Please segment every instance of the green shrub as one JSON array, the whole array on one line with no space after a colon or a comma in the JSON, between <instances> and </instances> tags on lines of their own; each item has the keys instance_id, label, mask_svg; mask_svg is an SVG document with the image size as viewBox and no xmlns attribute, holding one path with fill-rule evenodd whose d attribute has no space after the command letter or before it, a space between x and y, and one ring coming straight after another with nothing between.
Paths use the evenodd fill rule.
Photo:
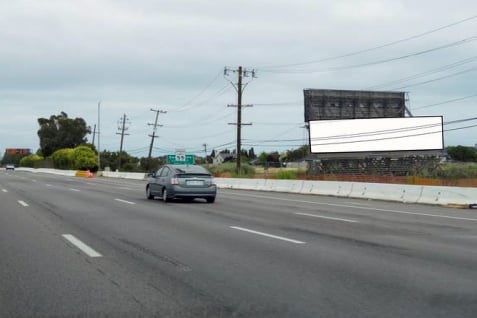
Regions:
<instances>
[{"instance_id":1,"label":"green shrub","mask_svg":"<svg viewBox=\"0 0 477 318\"><path fill-rule=\"evenodd\" d=\"M36 168L40 167L41 164L44 159L44 158L36 154L32 154L22 158L20 161L20 166L25 167Z\"/></svg>"},{"instance_id":2,"label":"green shrub","mask_svg":"<svg viewBox=\"0 0 477 318\"><path fill-rule=\"evenodd\" d=\"M92 170L96 169L98 165L97 162L97 158L96 154L90 147L86 146L79 146L73 149L72 158L72 169L83 170Z\"/></svg>"},{"instance_id":3,"label":"green shrub","mask_svg":"<svg viewBox=\"0 0 477 318\"><path fill-rule=\"evenodd\" d=\"M60 169L65 170L74 169L73 166L73 154L74 150L72 149L59 149L54 152L51 156L54 166L55 169Z\"/></svg>"},{"instance_id":4,"label":"green shrub","mask_svg":"<svg viewBox=\"0 0 477 318\"><path fill-rule=\"evenodd\" d=\"M437 177L440 178L451 180L470 178L477 178L477 164L471 163L467 164L461 163L447 163L439 166L439 168L437 171Z\"/></svg>"}]
</instances>

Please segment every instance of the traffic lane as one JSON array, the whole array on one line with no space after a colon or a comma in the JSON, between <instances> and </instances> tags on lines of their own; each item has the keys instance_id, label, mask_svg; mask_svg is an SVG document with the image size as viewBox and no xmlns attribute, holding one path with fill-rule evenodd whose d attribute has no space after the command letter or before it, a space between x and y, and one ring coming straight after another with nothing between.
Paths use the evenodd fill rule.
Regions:
<instances>
[{"instance_id":1,"label":"traffic lane","mask_svg":"<svg viewBox=\"0 0 477 318\"><path fill-rule=\"evenodd\" d=\"M409 216L414 219L417 216L430 216L443 219L469 221L467 220L477 221L477 213L471 209L459 209L447 207L421 204L403 203L388 201L349 198L326 196L283 193L255 191L222 189L222 194L232 197L243 202L252 199L256 201L264 200L269 204L282 205L286 205L290 208L295 208L297 203L303 206L309 205L318 209L323 208L321 210L339 213L343 213L343 215L354 216L352 215L379 217L379 215L386 215L386 217L401 217Z\"/></svg>"},{"instance_id":2,"label":"traffic lane","mask_svg":"<svg viewBox=\"0 0 477 318\"><path fill-rule=\"evenodd\" d=\"M228 196L230 204L226 210L229 215L239 215L250 224L266 224L270 227L287 232L292 236L305 235L304 241L329 240L340 240L349 244L357 244L372 247L386 246L413 250L416 256L436 259L436 261L451 263L458 259L460 264L470 267L475 266L476 260L477 222L473 221L469 212L460 210L402 204L392 205L390 209L383 206L387 202L366 202L372 206L367 210L360 206L353 206L349 204L340 204L338 200L330 201L337 198L314 197L304 200L300 200L303 196L283 194L262 194L234 191ZM456 219L442 218L441 216L457 217ZM313 215L326 216L327 218L317 218ZM346 222L352 220L357 222Z\"/></svg>"},{"instance_id":3,"label":"traffic lane","mask_svg":"<svg viewBox=\"0 0 477 318\"><path fill-rule=\"evenodd\" d=\"M353 204L348 203L340 203L344 199L286 194L276 194L236 191L232 192L226 191L221 191L222 200L228 200L231 205L230 213L240 215L250 221L261 222L268 220L279 225L289 223L292 214L294 220L302 219L302 226L310 223L314 225L326 224L326 226L333 224L338 225L344 223L354 224L358 230L360 225L374 227L374 231L367 231L363 233L384 234L391 236L396 231L402 234L420 236L433 235L448 240L458 240L463 244L473 244L473 237L477 228L477 214L472 211L437 207L390 203L378 201L366 202L366 206L362 204L361 200Z\"/></svg>"},{"instance_id":4,"label":"traffic lane","mask_svg":"<svg viewBox=\"0 0 477 318\"><path fill-rule=\"evenodd\" d=\"M91 259L75 246L64 240L61 235L62 231L53 223L47 222L38 215L41 211L31 202L9 192L1 197L2 203L0 210L0 250L2 255L0 270L0 317L50 317L54 316L89 317L104 316L112 314L119 316L129 313L144 312L142 306L136 302L132 296L123 290L119 289L116 282L107 278L95 268L96 260ZM18 204L19 201L26 202L25 206Z\"/></svg>"}]
</instances>

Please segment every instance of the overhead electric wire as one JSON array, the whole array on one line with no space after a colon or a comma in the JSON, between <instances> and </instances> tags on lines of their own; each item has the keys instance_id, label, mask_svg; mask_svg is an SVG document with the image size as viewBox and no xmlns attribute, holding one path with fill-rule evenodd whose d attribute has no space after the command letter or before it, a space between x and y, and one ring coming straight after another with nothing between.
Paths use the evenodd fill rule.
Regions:
<instances>
[{"instance_id":1,"label":"overhead electric wire","mask_svg":"<svg viewBox=\"0 0 477 318\"><path fill-rule=\"evenodd\" d=\"M433 107L441 105L458 101L460 101L471 98L477 97L477 94L472 94L474 95L471 95L459 98L448 100L442 102L431 104L426 105L418 107L413 108L413 110L415 110L427 108Z\"/></svg>"},{"instance_id":2,"label":"overhead electric wire","mask_svg":"<svg viewBox=\"0 0 477 318\"><path fill-rule=\"evenodd\" d=\"M324 62L343 58L357 55L388 47L404 42L416 39L442 30L448 28L458 25L477 18L477 14L472 16L452 23L443 26L408 37L373 47L356 51L349 53L316 60L309 61L277 65L275 65L256 67L265 70L271 68L281 68L298 66L311 64L315 64Z\"/></svg>"},{"instance_id":3,"label":"overhead electric wire","mask_svg":"<svg viewBox=\"0 0 477 318\"><path fill-rule=\"evenodd\" d=\"M196 105L190 105L191 103L205 93L219 77L221 75L221 71L215 75L215 76L200 92L191 98L185 103L176 110L171 110L171 112L179 112L187 110L192 108Z\"/></svg>"},{"instance_id":4,"label":"overhead electric wire","mask_svg":"<svg viewBox=\"0 0 477 318\"><path fill-rule=\"evenodd\" d=\"M394 88L391 90L399 90L411 87L422 85L441 80L456 76L471 72L477 70L477 66L472 68L471 68L444 76L437 78L416 83L403 86Z\"/></svg>"},{"instance_id":5,"label":"overhead electric wire","mask_svg":"<svg viewBox=\"0 0 477 318\"><path fill-rule=\"evenodd\" d=\"M424 72L418 73L405 77L377 85L370 86L366 88L367 90L371 89L375 89L392 85L420 78L429 75L445 71L474 61L477 60L477 56L475 56L465 59L449 64L430 70Z\"/></svg>"},{"instance_id":6,"label":"overhead electric wire","mask_svg":"<svg viewBox=\"0 0 477 318\"><path fill-rule=\"evenodd\" d=\"M321 69L313 70L284 70L280 71L266 70L262 70L262 72L277 73L301 74L310 73L330 72L339 71L364 67L377 65L395 61L405 59L422 55L443 49L466 44L477 40L477 35L466 38L443 45L432 48L396 57L369 62L364 63L341 66L330 67Z\"/></svg>"}]
</instances>

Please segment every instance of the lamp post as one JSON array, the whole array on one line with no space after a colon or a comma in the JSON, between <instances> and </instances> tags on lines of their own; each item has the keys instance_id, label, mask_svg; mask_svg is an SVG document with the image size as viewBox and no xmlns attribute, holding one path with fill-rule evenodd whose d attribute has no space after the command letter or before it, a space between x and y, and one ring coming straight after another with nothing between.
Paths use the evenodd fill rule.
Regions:
<instances>
[{"instance_id":1,"label":"lamp post","mask_svg":"<svg viewBox=\"0 0 477 318\"><path fill-rule=\"evenodd\" d=\"M99 101L98 104L98 124L97 122L98 130L98 145L97 149L98 155L98 172L99 172L101 168L100 157L100 107L101 101Z\"/></svg>"}]
</instances>

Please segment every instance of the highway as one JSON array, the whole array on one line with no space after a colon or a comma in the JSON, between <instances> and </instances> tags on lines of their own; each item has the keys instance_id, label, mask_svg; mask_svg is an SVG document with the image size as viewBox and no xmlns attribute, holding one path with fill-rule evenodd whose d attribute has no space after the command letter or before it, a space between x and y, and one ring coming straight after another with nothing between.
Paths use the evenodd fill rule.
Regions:
<instances>
[{"instance_id":1,"label":"highway","mask_svg":"<svg viewBox=\"0 0 477 318\"><path fill-rule=\"evenodd\" d=\"M146 200L145 182L102 178L88 179L0 170L0 317L253 317L475 317L477 312L477 211L418 205L306 195L219 189L216 203L210 205L204 201L164 203L160 200Z\"/></svg>"}]
</instances>

